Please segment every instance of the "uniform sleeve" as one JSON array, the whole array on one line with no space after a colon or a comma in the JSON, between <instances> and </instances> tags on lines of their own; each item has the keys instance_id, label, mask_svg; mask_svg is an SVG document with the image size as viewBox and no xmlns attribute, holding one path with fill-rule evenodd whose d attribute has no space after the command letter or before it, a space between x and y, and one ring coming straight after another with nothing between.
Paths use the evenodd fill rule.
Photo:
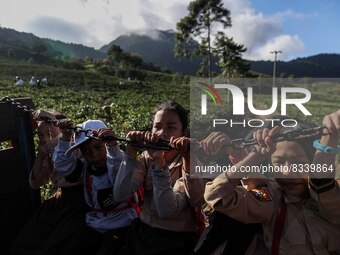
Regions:
<instances>
[{"instance_id":1,"label":"uniform sleeve","mask_svg":"<svg viewBox=\"0 0 340 255\"><path fill-rule=\"evenodd\" d=\"M204 195L206 202L217 211L219 211L235 219L245 223L262 223L271 219L274 215L276 204L277 202L273 196L274 192L270 192L270 188L268 186L266 190L269 197L266 201L262 201L251 192L247 191L243 186L237 186L237 182L230 182L224 173L223 173L212 181L207 183Z\"/></svg>"},{"instance_id":2,"label":"uniform sleeve","mask_svg":"<svg viewBox=\"0 0 340 255\"><path fill-rule=\"evenodd\" d=\"M200 206L204 204L205 203L204 196L205 187L205 183L204 179L200 178L192 178L190 175L183 171L183 177L178 180L179 183L177 184L183 183L184 189L185 187L185 192L188 198L188 200L191 206Z\"/></svg>"},{"instance_id":3,"label":"uniform sleeve","mask_svg":"<svg viewBox=\"0 0 340 255\"><path fill-rule=\"evenodd\" d=\"M121 202L125 201L132 196L132 195L139 187L143 185L144 179L143 175L137 175L133 173L143 172L141 163L137 159L129 157L127 154L123 154L123 159L120 165L114 184L114 196L116 201Z\"/></svg>"},{"instance_id":4,"label":"uniform sleeve","mask_svg":"<svg viewBox=\"0 0 340 255\"><path fill-rule=\"evenodd\" d=\"M76 168L77 161L77 157L73 154L66 156L65 153L70 147L71 146L70 142L64 141L60 139L58 144L54 151L53 155L53 159L55 166L55 171L61 175L64 176L69 176Z\"/></svg>"},{"instance_id":5,"label":"uniform sleeve","mask_svg":"<svg viewBox=\"0 0 340 255\"><path fill-rule=\"evenodd\" d=\"M317 201L320 213L328 220L335 224L340 224L340 192L339 183L334 180L330 180L322 182L324 180L318 180L310 179L309 182L310 193L312 198Z\"/></svg>"},{"instance_id":6,"label":"uniform sleeve","mask_svg":"<svg viewBox=\"0 0 340 255\"><path fill-rule=\"evenodd\" d=\"M153 196L156 209L158 214L160 218L171 218L176 216L184 207L188 205L188 203L183 183L183 179L180 184L178 179L172 189L171 184L171 180L169 170L166 166L163 171L152 171L153 191Z\"/></svg>"},{"instance_id":7,"label":"uniform sleeve","mask_svg":"<svg viewBox=\"0 0 340 255\"><path fill-rule=\"evenodd\" d=\"M112 184L114 184L120 167L122 160L123 162L124 152L120 150L119 145L116 145L111 147L107 146L106 148L107 152L107 166L109 173L109 177Z\"/></svg>"}]
</instances>

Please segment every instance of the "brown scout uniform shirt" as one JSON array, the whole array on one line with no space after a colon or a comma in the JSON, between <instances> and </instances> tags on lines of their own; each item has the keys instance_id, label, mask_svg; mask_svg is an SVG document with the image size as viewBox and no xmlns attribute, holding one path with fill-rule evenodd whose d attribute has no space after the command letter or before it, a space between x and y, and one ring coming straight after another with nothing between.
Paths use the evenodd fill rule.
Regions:
<instances>
[{"instance_id":1,"label":"brown scout uniform shirt","mask_svg":"<svg viewBox=\"0 0 340 255\"><path fill-rule=\"evenodd\" d=\"M194 217L193 211L191 206L200 205L204 202L203 196L204 190L204 183L202 179L190 179L190 176L184 172L182 168L183 162L181 157L179 154L168 167L169 169L171 181L171 185L174 189L186 194L188 203L176 216L169 218L160 218L156 210L155 203L153 196L153 188L151 172L152 165L148 154L144 154L145 158L143 160L144 166L134 170L132 177L132 188L135 192L139 186L144 185L144 201L140 217L141 221L153 227L173 231L183 232L196 231L197 227ZM168 203L170 201L164 201L164 203Z\"/></svg>"},{"instance_id":2,"label":"brown scout uniform shirt","mask_svg":"<svg viewBox=\"0 0 340 255\"><path fill-rule=\"evenodd\" d=\"M276 182L269 182L266 187L261 188L259 192L250 191L229 182L225 174L222 174L213 181L206 184L205 199L210 206L217 210L245 223L261 223L264 231L265 241L267 247L271 250L275 222L281 207L283 198L287 205L287 211L279 248L279 254L300 255L306 255L313 254L317 255L336 254L340 254L340 191L338 183L332 184L328 190L321 193L317 193L311 188L312 184L309 187L311 198L303 200L296 197L290 197L283 194L282 190Z\"/></svg>"}]
</instances>

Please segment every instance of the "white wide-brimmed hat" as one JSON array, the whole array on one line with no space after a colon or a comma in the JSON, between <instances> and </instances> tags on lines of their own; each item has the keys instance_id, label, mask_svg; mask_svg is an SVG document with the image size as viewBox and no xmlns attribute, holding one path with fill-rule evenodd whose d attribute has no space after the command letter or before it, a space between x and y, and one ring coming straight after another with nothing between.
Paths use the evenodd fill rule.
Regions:
<instances>
[{"instance_id":1,"label":"white wide-brimmed hat","mask_svg":"<svg viewBox=\"0 0 340 255\"><path fill-rule=\"evenodd\" d=\"M99 120L88 120L77 126L84 130L94 130L98 130L102 128L107 128L107 127L104 122L103 122ZM88 136L86 136L84 132L79 132L75 133L75 144L70 148L66 151L65 155L68 156L75 150L77 149L84 143L90 139ZM91 131L90 132L91 135Z\"/></svg>"}]
</instances>

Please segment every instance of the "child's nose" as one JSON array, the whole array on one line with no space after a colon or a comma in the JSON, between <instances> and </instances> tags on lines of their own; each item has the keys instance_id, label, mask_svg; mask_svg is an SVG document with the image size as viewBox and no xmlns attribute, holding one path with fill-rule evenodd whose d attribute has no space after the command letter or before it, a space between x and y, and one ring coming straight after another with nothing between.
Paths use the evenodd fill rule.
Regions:
<instances>
[{"instance_id":1,"label":"child's nose","mask_svg":"<svg viewBox=\"0 0 340 255\"><path fill-rule=\"evenodd\" d=\"M159 133L158 134L161 139L167 139L168 134L167 133L165 129L162 129L158 131Z\"/></svg>"}]
</instances>

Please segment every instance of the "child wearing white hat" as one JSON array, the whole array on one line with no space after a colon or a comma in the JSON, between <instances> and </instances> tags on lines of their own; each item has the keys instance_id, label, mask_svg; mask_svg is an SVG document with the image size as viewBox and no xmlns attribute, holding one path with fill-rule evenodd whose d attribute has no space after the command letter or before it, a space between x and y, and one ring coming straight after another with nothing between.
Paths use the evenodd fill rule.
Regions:
<instances>
[{"instance_id":1,"label":"child wearing white hat","mask_svg":"<svg viewBox=\"0 0 340 255\"><path fill-rule=\"evenodd\" d=\"M62 135L58 145L53 155L56 171L63 176L67 176L72 179L83 178L85 195L85 200L92 210L86 214L86 226L82 229L78 231L79 238L73 238L82 242L65 248L62 254L93 254L100 249L103 254L115 254L112 252L118 252L121 246L125 244L126 229L130 225L131 221L137 217L135 210L130 206L129 202L116 202L113 196L113 188L117 173L124 154L120 149L116 141L100 141L103 137L115 136L115 132L110 129L100 120L90 120L86 121L79 126L83 130L87 130L100 140L93 139L89 137L85 133L81 132L75 134L75 143L71 145L71 139L74 131L68 127L73 126L72 120L67 119L59 121ZM79 161L75 153L76 149L80 149L83 159ZM78 173L71 169L81 169ZM82 164L82 167L76 167L77 164Z\"/></svg>"}]
</instances>

